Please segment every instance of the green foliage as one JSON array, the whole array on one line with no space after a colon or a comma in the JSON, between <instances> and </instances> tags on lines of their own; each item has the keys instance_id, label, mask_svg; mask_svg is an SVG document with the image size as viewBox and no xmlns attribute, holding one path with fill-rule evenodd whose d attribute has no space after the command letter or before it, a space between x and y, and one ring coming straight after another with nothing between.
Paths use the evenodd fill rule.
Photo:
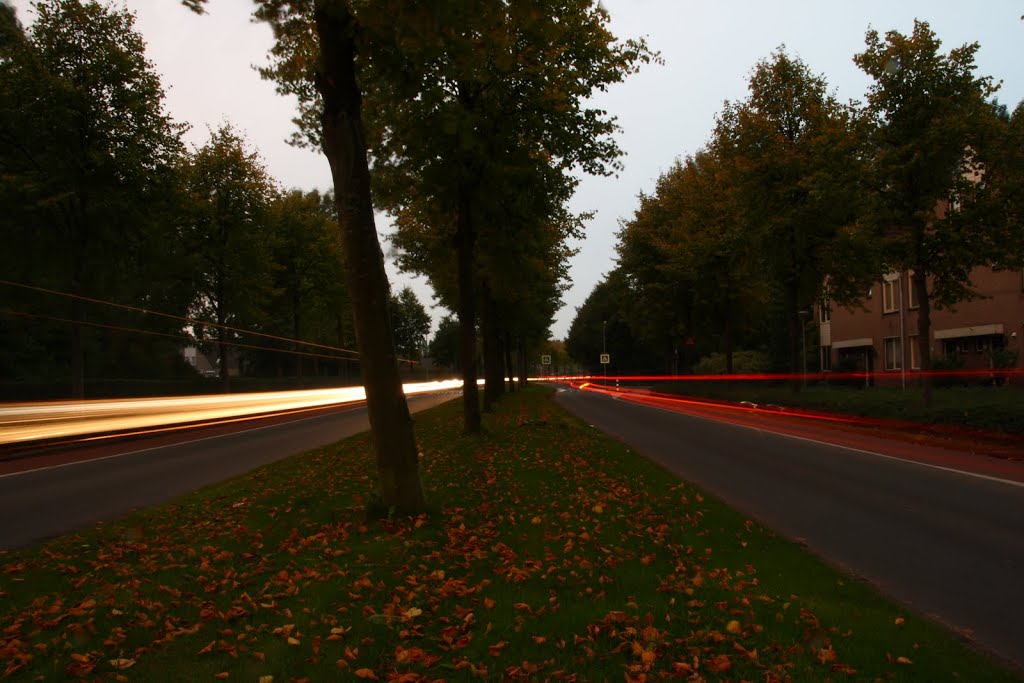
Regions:
<instances>
[{"instance_id":1,"label":"green foliage","mask_svg":"<svg viewBox=\"0 0 1024 683\"><path fill-rule=\"evenodd\" d=\"M772 371L772 362L769 356L762 351L748 350L733 351L732 368L733 372L740 373L763 373ZM694 367L694 372L698 374L724 374L726 370L726 359L724 353L716 352L703 357Z\"/></svg>"},{"instance_id":2,"label":"green foliage","mask_svg":"<svg viewBox=\"0 0 1024 683\"><path fill-rule=\"evenodd\" d=\"M606 350L611 356L611 364L607 369L613 373L634 373L659 371L662 366L659 350L645 343L629 322L629 312L632 301L627 282L619 271L614 271L596 285L577 312L569 330L565 343L566 352L573 361L586 371L597 373L603 371L600 361L600 354Z\"/></svg>"},{"instance_id":3,"label":"green foliage","mask_svg":"<svg viewBox=\"0 0 1024 683\"><path fill-rule=\"evenodd\" d=\"M128 11L91 2L45 0L35 3L37 18L26 33L6 5L0 9L0 204L5 209L0 216L0 267L6 279L71 293L183 312L190 279L180 261L184 255L176 235L181 197L176 169L183 149L180 138L183 128L166 116L159 77L144 55L144 44ZM0 377L72 377L79 393L85 376L132 376L139 373L174 374L181 371L173 342L99 325L175 334L174 324L52 295L5 292L13 310L33 315L0 321Z\"/></svg>"},{"instance_id":4,"label":"green foliage","mask_svg":"<svg viewBox=\"0 0 1024 683\"><path fill-rule=\"evenodd\" d=\"M421 358L431 326L431 321L430 317L412 289L406 285L397 295L391 295L389 302L389 310L395 342L396 350L403 359L417 360Z\"/></svg>"},{"instance_id":5,"label":"green foliage","mask_svg":"<svg viewBox=\"0 0 1024 683\"><path fill-rule=\"evenodd\" d=\"M973 42L942 53L941 42L926 21L916 21L910 36L891 30L882 37L873 29L866 34L866 50L853 58L857 64L874 81L867 94L867 112L873 122L871 179L877 204L875 217L886 230L885 263L890 270L913 270L928 277L927 301L946 307L971 296L969 277L971 268L1001 258L1008 244L993 233L994 226L974 215L988 186L978 181L992 161L999 119L987 100L999 87L989 76L976 76L975 56L980 46ZM960 205L957 211L947 211L950 202Z\"/></svg>"},{"instance_id":6,"label":"green foliage","mask_svg":"<svg viewBox=\"0 0 1024 683\"><path fill-rule=\"evenodd\" d=\"M436 365L449 368L454 370L458 368L458 343L459 327L457 321L449 314L440 320L438 328L430 342L428 354Z\"/></svg>"},{"instance_id":7,"label":"green foliage","mask_svg":"<svg viewBox=\"0 0 1024 683\"><path fill-rule=\"evenodd\" d=\"M272 279L267 277L272 268L268 214L275 189L256 151L250 150L241 135L228 123L211 133L210 140L192 156L185 174L190 210L189 221L183 230L183 239L196 259L199 273L194 298L190 306L191 317L221 326L254 327L262 319L271 293ZM198 340L218 340L221 375L225 379L227 370L224 343L235 336L220 326L207 331L199 325L195 332Z\"/></svg>"}]
</instances>

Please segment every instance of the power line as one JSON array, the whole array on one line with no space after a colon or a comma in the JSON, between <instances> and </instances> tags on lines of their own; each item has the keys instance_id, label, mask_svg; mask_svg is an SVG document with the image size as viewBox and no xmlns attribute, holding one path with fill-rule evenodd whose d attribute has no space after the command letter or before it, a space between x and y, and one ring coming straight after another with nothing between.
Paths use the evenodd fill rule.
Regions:
<instances>
[{"instance_id":1,"label":"power line","mask_svg":"<svg viewBox=\"0 0 1024 683\"><path fill-rule=\"evenodd\" d=\"M355 355L347 359L354 360L359 360L359 352L354 350L295 339L196 319L184 316L180 316L100 299L7 280L0 279L0 284L53 295L61 296L135 312L152 315L185 322L194 325L198 325L222 329L229 331L318 348ZM275 351L283 351L268 347L248 346L232 342L236 346ZM340 358L337 356L322 356L296 351L289 351L294 354L328 358ZM416 363L420 362L412 359L396 358L401 362Z\"/></svg>"},{"instance_id":2,"label":"power line","mask_svg":"<svg viewBox=\"0 0 1024 683\"><path fill-rule=\"evenodd\" d=\"M112 325L87 321L74 321L70 319L18 311L2 310L2 314L19 317L25 317L71 324L77 324L111 330L172 338L178 340L197 341L187 335L181 335ZM224 341L224 345L250 349L337 360L359 360L349 356L331 355L260 346L231 341Z\"/></svg>"},{"instance_id":3,"label":"power line","mask_svg":"<svg viewBox=\"0 0 1024 683\"><path fill-rule=\"evenodd\" d=\"M31 290L48 294L62 296L84 301L157 316L180 321L195 325L205 326L282 341L358 355L357 351L343 348L279 336L196 319L188 317L175 315L134 306L108 301L86 296L0 279L0 284Z\"/></svg>"}]
</instances>

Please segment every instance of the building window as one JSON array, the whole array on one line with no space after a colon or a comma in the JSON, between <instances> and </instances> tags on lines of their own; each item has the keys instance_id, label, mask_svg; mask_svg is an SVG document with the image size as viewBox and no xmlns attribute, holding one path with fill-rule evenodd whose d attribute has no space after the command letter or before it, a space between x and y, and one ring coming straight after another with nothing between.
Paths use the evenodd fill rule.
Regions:
<instances>
[{"instance_id":1,"label":"building window","mask_svg":"<svg viewBox=\"0 0 1024 683\"><path fill-rule=\"evenodd\" d=\"M821 346L821 369L824 373L832 370L832 363L831 356L832 346Z\"/></svg>"},{"instance_id":2,"label":"building window","mask_svg":"<svg viewBox=\"0 0 1024 683\"><path fill-rule=\"evenodd\" d=\"M883 338L885 370L900 370L902 367L902 358L901 341L899 337Z\"/></svg>"},{"instance_id":3,"label":"building window","mask_svg":"<svg viewBox=\"0 0 1024 683\"><path fill-rule=\"evenodd\" d=\"M911 335L908 337L909 367L913 370L920 370L920 360L919 335Z\"/></svg>"},{"instance_id":4,"label":"building window","mask_svg":"<svg viewBox=\"0 0 1024 683\"><path fill-rule=\"evenodd\" d=\"M821 323L825 323L830 322L831 316L831 311L828 299L824 297L819 304L819 319Z\"/></svg>"},{"instance_id":5,"label":"building window","mask_svg":"<svg viewBox=\"0 0 1024 683\"><path fill-rule=\"evenodd\" d=\"M883 313L895 312L899 310L898 280L891 280L882 282L883 309Z\"/></svg>"},{"instance_id":6,"label":"building window","mask_svg":"<svg viewBox=\"0 0 1024 683\"><path fill-rule=\"evenodd\" d=\"M988 350L988 341L985 337L980 337L975 340L975 349L976 353L981 354Z\"/></svg>"},{"instance_id":7,"label":"building window","mask_svg":"<svg viewBox=\"0 0 1024 683\"><path fill-rule=\"evenodd\" d=\"M907 286L908 296L907 300L909 309L914 309L919 308L919 303L917 291L913 278L913 272L912 270L908 272L908 282Z\"/></svg>"}]
</instances>

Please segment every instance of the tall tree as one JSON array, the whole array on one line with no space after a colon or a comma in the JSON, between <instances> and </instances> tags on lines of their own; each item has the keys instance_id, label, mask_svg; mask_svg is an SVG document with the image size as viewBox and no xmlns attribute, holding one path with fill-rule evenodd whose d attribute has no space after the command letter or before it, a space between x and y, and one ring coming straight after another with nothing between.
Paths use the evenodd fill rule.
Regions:
<instances>
[{"instance_id":1,"label":"tall tree","mask_svg":"<svg viewBox=\"0 0 1024 683\"><path fill-rule=\"evenodd\" d=\"M274 197L269 207L268 216L269 243L271 247L272 266L270 273L273 285L265 319L271 333L319 344L345 347L346 343L338 334L338 317L350 319L351 309L340 278L344 269L337 223L332 207L333 199L316 191L306 192L292 190ZM317 349L296 341L287 345L295 354L293 364L296 376L303 379L307 363L303 354ZM283 354L275 353L273 360L278 370L282 369ZM314 366L320 365L318 358L313 356Z\"/></svg>"},{"instance_id":2,"label":"tall tree","mask_svg":"<svg viewBox=\"0 0 1024 683\"><path fill-rule=\"evenodd\" d=\"M374 63L391 71L373 69L372 105L378 136L374 155L386 205L392 212L413 211L419 218L429 218L454 251L455 308L460 321L465 427L469 433L479 431L480 419L476 383L476 327L479 305L493 305L491 282L479 280L479 250L485 243L484 227L495 214L504 190L525 167L535 174L545 165L561 172L576 167L592 173L610 173L620 152L611 137L616 124L602 111L584 103L593 92L621 80L651 56L642 42L618 42L607 29L608 15L591 0L515 5L492 0L482 3L424 2L405 7L410 20L396 23L391 45L407 59ZM538 219L525 224L505 223L498 226L514 235L543 226ZM488 354L493 360L491 315L483 309ZM409 206L429 200L430 210Z\"/></svg>"},{"instance_id":3,"label":"tall tree","mask_svg":"<svg viewBox=\"0 0 1024 683\"><path fill-rule=\"evenodd\" d=\"M420 360L431 325L430 317L412 289L406 285L397 295L390 298L389 307L395 338L396 349L406 360Z\"/></svg>"},{"instance_id":4,"label":"tall tree","mask_svg":"<svg viewBox=\"0 0 1024 683\"><path fill-rule=\"evenodd\" d=\"M337 215L345 261L345 281L352 307L357 344L376 454L378 495L383 508L412 512L425 508L419 472L417 447L412 423L398 373L397 359L389 317L381 314L387 307L389 288L374 219L363 111L364 86L360 73L375 56L389 57L380 50L378 38L388 36L395 19L404 20L409 17L402 2L357 3L344 0L257 0L255 16L273 27L276 43L271 52L272 64L261 74L277 82L280 93L298 95L300 102L298 142L321 148L331 166ZM200 12L205 0L184 0L185 4ZM401 51L391 58L404 60Z\"/></svg>"},{"instance_id":5,"label":"tall tree","mask_svg":"<svg viewBox=\"0 0 1024 683\"><path fill-rule=\"evenodd\" d=\"M186 182L192 208L191 221L184 238L200 260L200 275L192 311L194 318L215 323L212 333L216 343L221 381L226 392L230 383L229 351L232 334L226 326L244 327L261 319L270 294L268 275L271 271L269 211L275 188L257 152L249 149L241 135L227 123L211 134L210 141L195 153L189 165Z\"/></svg>"},{"instance_id":6,"label":"tall tree","mask_svg":"<svg viewBox=\"0 0 1024 683\"><path fill-rule=\"evenodd\" d=\"M820 298L828 276L830 297L841 302L861 293L861 261L849 263L835 257L842 244L858 234L857 221L863 194L859 180L862 173L863 143L855 113L832 98L822 77L814 74L799 58L789 57L782 48L756 65L749 80L749 97L742 102L727 103L719 117L711 146L730 178L739 214L748 238L755 241L763 255L766 272L781 290L789 337L790 371L797 372L801 366L801 337L804 332L800 314Z\"/></svg>"},{"instance_id":7,"label":"tall tree","mask_svg":"<svg viewBox=\"0 0 1024 683\"><path fill-rule=\"evenodd\" d=\"M889 270L913 271L912 280L919 304L918 335L926 404L931 401L931 310L970 297L969 275L973 266L986 264L1000 256L998 246L1005 241L991 238L992 222L972 219L967 209L978 202L961 203L958 198L975 196L987 186L978 182L991 160L992 130L997 124L994 110L986 100L999 88L989 76L976 76L975 56L980 46L973 42L943 53L940 41L927 22L915 20L912 34L866 32L866 50L853 58L857 65L874 80L867 93L867 109L874 124L872 135L872 176L877 204L876 221L885 228L885 264ZM963 206L963 211L949 211L950 204Z\"/></svg>"},{"instance_id":8,"label":"tall tree","mask_svg":"<svg viewBox=\"0 0 1024 683\"><path fill-rule=\"evenodd\" d=\"M77 295L155 302L162 296L156 284L164 281L157 244L176 245L164 207L175 194L173 169L182 150L179 127L164 113L164 95L157 73L145 57L143 39L134 29L134 17L129 11L78 0L41 0L33 4L37 17L26 34L20 29L9 6L0 7L0 94L0 168L4 176L5 206L17 206L18 224L4 223L5 243L24 247L16 250L23 262L8 273L24 272L32 282ZM81 398L85 393L86 341L83 337L85 306L81 299L71 299L61 316L70 319L69 354L72 397Z\"/></svg>"}]
</instances>

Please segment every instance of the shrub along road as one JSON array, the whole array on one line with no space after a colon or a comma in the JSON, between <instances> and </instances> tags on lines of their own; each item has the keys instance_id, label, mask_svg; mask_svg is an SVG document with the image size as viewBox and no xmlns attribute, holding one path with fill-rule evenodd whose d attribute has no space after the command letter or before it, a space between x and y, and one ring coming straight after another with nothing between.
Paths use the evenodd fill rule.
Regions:
<instances>
[{"instance_id":1,"label":"shrub along road","mask_svg":"<svg viewBox=\"0 0 1024 683\"><path fill-rule=\"evenodd\" d=\"M0 558L0 671L26 678L80 676L145 680L334 680L355 678L396 681L497 679L642 681L655 679L797 681L862 679L1016 681L1015 677L926 620L881 598L867 585L843 575L564 412L540 389L507 396L486 420L483 436L463 437L457 401L416 415L425 487L438 513L369 523L363 513L373 480L368 434L275 463L230 481L101 527Z\"/></svg>"},{"instance_id":2,"label":"shrub along road","mask_svg":"<svg viewBox=\"0 0 1024 683\"><path fill-rule=\"evenodd\" d=\"M558 392L558 402L589 423L616 437L680 475L790 538L800 539L819 555L870 580L892 596L938 618L1024 666L1024 622L1019 618L1024 592L1024 464L957 453L841 431L816 423L809 434L777 434L770 430L795 430L792 418L760 414L745 427L721 421L730 416L680 402L664 404L672 409L642 405L607 395L569 390ZM944 467L974 467L986 473L984 479L922 464L929 459ZM808 440L836 440L846 448ZM899 457L880 457L857 448L893 455Z\"/></svg>"}]
</instances>

